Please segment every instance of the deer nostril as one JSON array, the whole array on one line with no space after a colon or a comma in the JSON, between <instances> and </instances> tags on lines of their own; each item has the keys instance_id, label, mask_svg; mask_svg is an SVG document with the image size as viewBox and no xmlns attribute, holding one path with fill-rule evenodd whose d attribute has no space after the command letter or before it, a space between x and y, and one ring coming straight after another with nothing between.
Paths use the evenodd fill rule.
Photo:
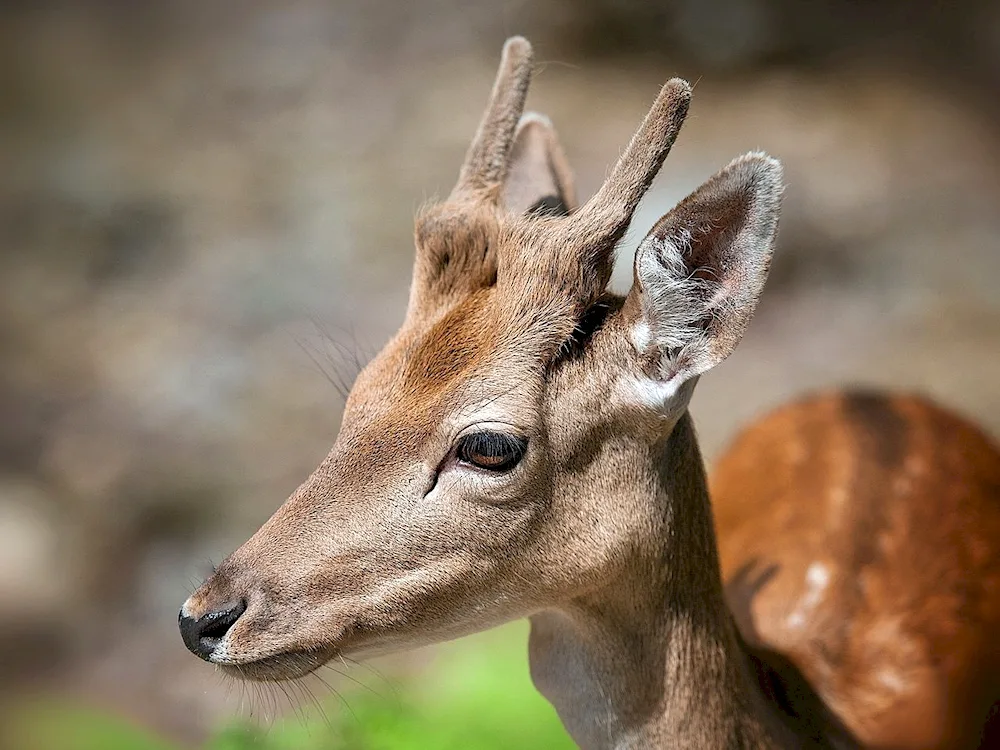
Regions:
<instances>
[{"instance_id":1,"label":"deer nostril","mask_svg":"<svg viewBox=\"0 0 1000 750\"><path fill-rule=\"evenodd\" d=\"M217 647L233 625L246 610L246 604L244 600L223 604L219 609L209 612L197 619L184 615L182 611L179 616L179 629L185 645L191 652L203 659L210 660Z\"/></svg>"}]
</instances>

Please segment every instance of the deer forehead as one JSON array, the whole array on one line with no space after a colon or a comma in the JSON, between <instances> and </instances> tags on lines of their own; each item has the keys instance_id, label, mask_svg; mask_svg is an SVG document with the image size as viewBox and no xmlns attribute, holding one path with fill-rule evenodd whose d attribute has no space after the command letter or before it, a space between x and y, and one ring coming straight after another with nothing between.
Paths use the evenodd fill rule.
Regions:
<instances>
[{"instance_id":1,"label":"deer forehead","mask_svg":"<svg viewBox=\"0 0 1000 750\"><path fill-rule=\"evenodd\" d=\"M371 364L361 373L349 399L342 430L343 439L351 443L395 443L402 438L409 445L424 442L444 426L457 430L476 421L505 421L521 426L537 411L530 408L539 383L531 376L542 373L541 363L532 353L531 336L521 312L505 307L494 288L484 288L468 296L432 321L409 322Z\"/></svg>"}]
</instances>

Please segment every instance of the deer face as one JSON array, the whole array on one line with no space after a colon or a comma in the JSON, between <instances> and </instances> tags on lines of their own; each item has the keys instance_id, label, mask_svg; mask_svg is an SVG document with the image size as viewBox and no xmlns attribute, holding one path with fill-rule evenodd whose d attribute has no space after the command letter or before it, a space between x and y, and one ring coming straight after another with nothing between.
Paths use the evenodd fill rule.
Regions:
<instances>
[{"instance_id":1,"label":"deer face","mask_svg":"<svg viewBox=\"0 0 1000 750\"><path fill-rule=\"evenodd\" d=\"M625 300L605 295L616 245L673 142L687 109L689 89L681 80L668 83L603 188L577 211L572 180L554 132L544 117L521 114L531 67L528 42L517 38L508 41L491 99L451 197L417 217L415 273L406 320L397 335L360 374L348 399L338 440L326 460L257 533L224 562L181 609L183 640L194 653L250 679L286 679L305 674L337 655L367 656L453 638L570 601L611 580L616 567L649 535L664 533L662 512L629 500L624 488L649 484L648 447L668 433L685 408L696 377L729 354L744 329L764 280L776 223L780 176L776 162L760 155L737 160L656 224L637 253L634 287Z\"/></svg>"}]
</instances>

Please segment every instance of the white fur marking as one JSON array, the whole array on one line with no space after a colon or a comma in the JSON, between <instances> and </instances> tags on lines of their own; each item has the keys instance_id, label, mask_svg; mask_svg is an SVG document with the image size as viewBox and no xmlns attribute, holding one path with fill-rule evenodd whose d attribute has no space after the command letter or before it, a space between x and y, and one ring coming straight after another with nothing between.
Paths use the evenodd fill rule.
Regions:
<instances>
[{"instance_id":1,"label":"white fur marking","mask_svg":"<svg viewBox=\"0 0 1000 750\"><path fill-rule=\"evenodd\" d=\"M649 324L643 319L637 322L632 328L630 338L633 345L638 353L644 353L652 342L652 333Z\"/></svg>"},{"instance_id":2,"label":"white fur marking","mask_svg":"<svg viewBox=\"0 0 1000 750\"><path fill-rule=\"evenodd\" d=\"M231 658L229 654L228 643L228 633L219 644L217 644L208 658L210 662L218 664L224 664L231 663Z\"/></svg>"},{"instance_id":3,"label":"white fur marking","mask_svg":"<svg viewBox=\"0 0 1000 750\"><path fill-rule=\"evenodd\" d=\"M807 569L805 576L806 591L795 610L787 617L786 626L793 629L801 628L805 623L807 615L820 603L823 593L830 582L830 572L827 566L819 562L813 562Z\"/></svg>"},{"instance_id":4,"label":"white fur marking","mask_svg":"<svg viewBox=\"0 0 1000 750\"><path fill-rule=\"evenodd\" d=\"M805 579L810 591L810 595L820 595L829 583L830 575L828 568L820 562L813 562L807 570Z\"/></svg>"},{"instance_id":5,"label":"white fur marking","mask_svg":"<svg viewBox=\"0 0 1000 750\"><path fill-rule=\"evenodd\" d=\"M890 669L882 669L877 674L877 678L880 683L886 687L898 693L903 691L907 686L907 682L903 678L898 671Z\"/></svg>"},{"instance_id":6,"label":"white fur marking","mask_svg":"<svg viewBox=\"0 0 1000 750\"><path fill-rule=\"evenodd\" d=\"M636 405L656 411L665 411L667 406L676 396L678 389L678 383L675 378L664 382L658 382L648 378L630 374L620 377L615 387L613 398L616 402L632 405Z\"/></svg>"}]
</instances>

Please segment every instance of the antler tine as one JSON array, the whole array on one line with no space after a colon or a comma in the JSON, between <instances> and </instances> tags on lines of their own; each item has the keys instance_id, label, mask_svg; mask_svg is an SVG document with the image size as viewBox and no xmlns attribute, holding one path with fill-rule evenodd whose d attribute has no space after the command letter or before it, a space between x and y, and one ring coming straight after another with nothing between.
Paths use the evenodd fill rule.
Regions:
<instances>
[{"instance_id":1,"label":"antler tine","mask_svg":"<svg viewBox=\"0 0 1000 750\"><path fill-rule=\"evenodd\" d=\"M676 78L667 82L605 182L595 195L570 220L571 232L583 246L585 254L584 262L606 262L610 260L615 244L625 233L637 206L659 171L674 142L687 114L692 89L686 81ZM607 254L602 257L585 257L592 253Z\"/></svg>"},{"instance_id":2,"label":"antler tine","mask_svg":"<svg viewBox=\"0 0 1000 750\"><path fill-rule=\"evenodd\" d=\"M481 191L500 184L506 175L508 155L525 102L532 68L532 47L524 37L516 36L508 39L503 48L502 58L489 102L472 143L468 151L454 192Z\"/></svg>"}]
</instances>

